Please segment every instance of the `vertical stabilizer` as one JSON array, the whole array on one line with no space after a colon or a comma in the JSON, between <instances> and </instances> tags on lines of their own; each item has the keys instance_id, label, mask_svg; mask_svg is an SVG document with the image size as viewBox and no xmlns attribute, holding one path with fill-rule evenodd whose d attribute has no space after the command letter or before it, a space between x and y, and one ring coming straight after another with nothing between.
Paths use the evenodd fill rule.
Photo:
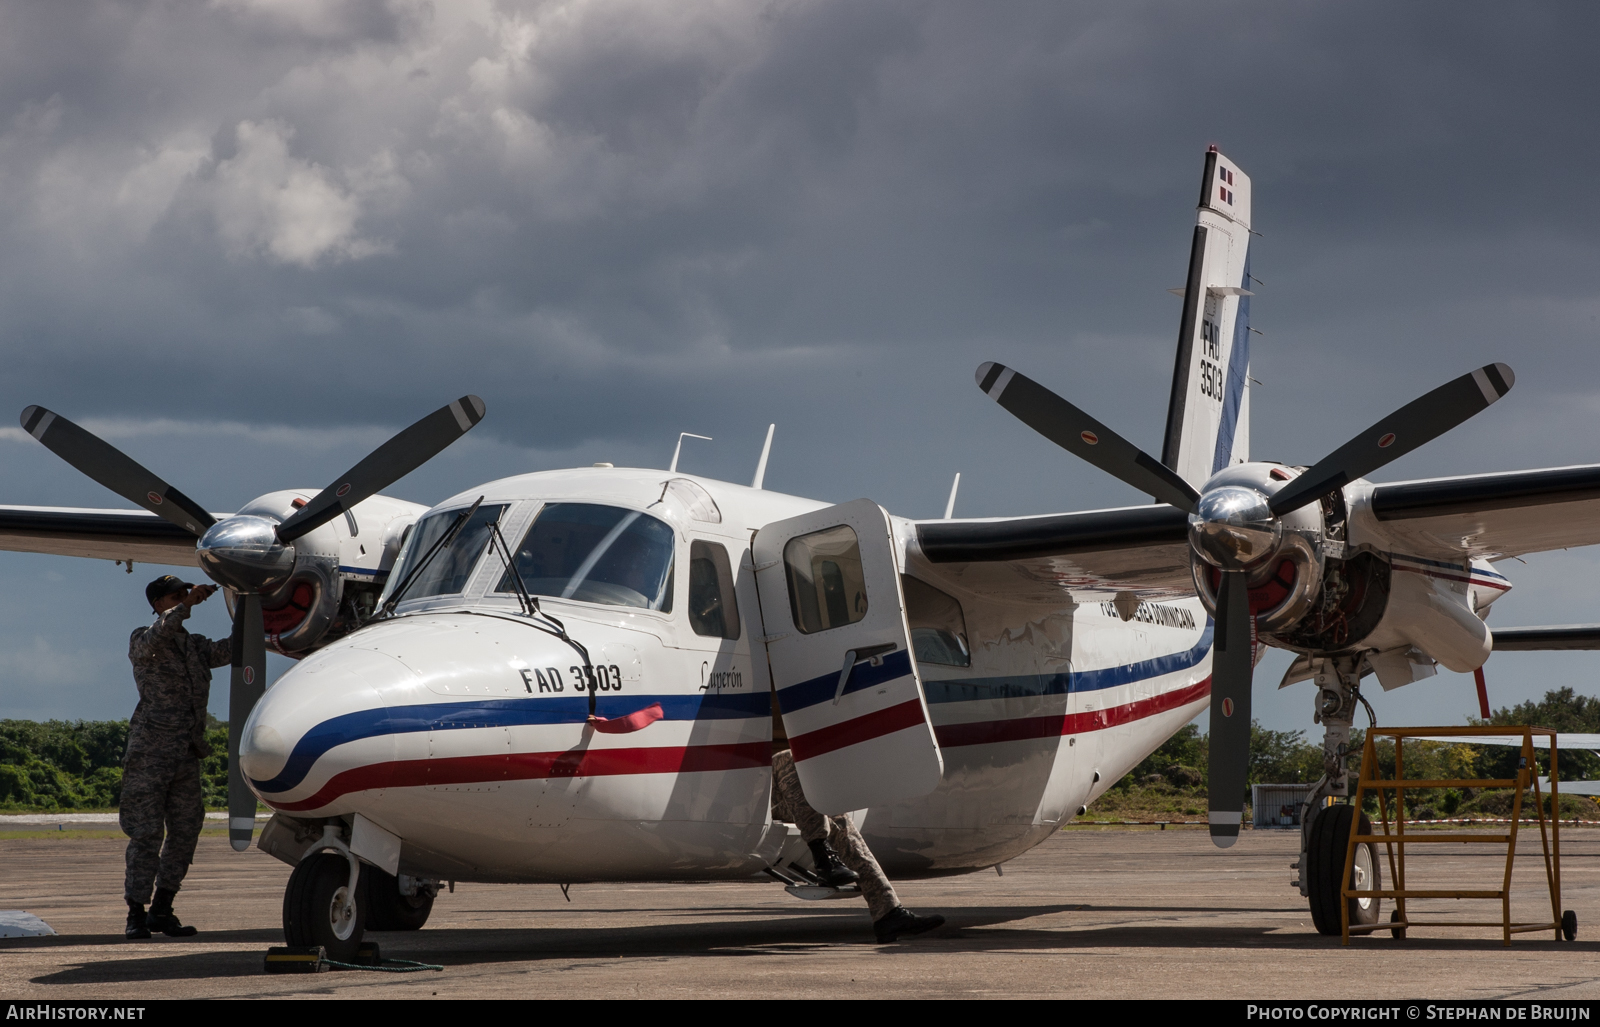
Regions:
<instances>
[{"instance_id":1,"label":"vertical stabilizer","mask_svg":"<svg viewBox=\"0 0 1600 1027\"><path fill-rule=\"evenodd\" d=\"M1249 178L1213 146L1206 154L1204 176L1183 301L1178 348L1161 461L1197 489L1217 470L1249 459L1249 262L1251 187Z\"/></svg>"}]
</instances>

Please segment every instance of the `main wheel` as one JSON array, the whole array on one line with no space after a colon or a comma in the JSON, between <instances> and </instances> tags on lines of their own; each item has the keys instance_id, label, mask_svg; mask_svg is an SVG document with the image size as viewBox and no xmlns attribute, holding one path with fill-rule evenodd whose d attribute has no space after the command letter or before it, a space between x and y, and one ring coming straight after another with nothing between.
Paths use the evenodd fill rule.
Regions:
<instances>
[{"instance_id":1,"label":"main wheel","mask_svg":"<svg viewBox=\"0 0 1600 1027\"><path fill-rule=\"evenodd\" d=\"M360 893L366 890L358 885L354 902L347 903L349 864L343 856L334 853L322 852L302 860L291 876L285 894L283 909L283 922L286 943L293 946L322 946L330 959L348 963L355 957L363 936L366 902ZM364 868L363 876L371 869Z\"/></svg>"},{"instance_id":2,"label":"main wheel","mask_svg":"<svg viewBox=\"0 0 1600 1027\"><path fill-rule=\"evenodd\" d=\"M376 867L364 866L363 871L363 882L367 897L366 929L378 931L401 930L418 930L423 927L430 915L434 899L426 890L418 888L414 897L401 893L398 878Z\"/></svg>"},{"instance_id":3,"label":"main wheel","mask_svg":"<svg viewBox=\"0 0 1600 1027\"><path fill-rule=\"evenodd\" d=\"M1357 825L1359 834L1371 834L1371 828L1367 817L1350 805L1341 804L1319 809L1310 829L1306 866L1301 869L1307 884L1310 908L1314 924L1320 934L1337 935L1342 933L1340 909L1342 876L1352 825ZM1356 847L1351 873L1351 886L1360 890L1382 890L1381 870L1375 847L1370 843L1362 843ZM1348 899L1351 926L1378 923L1381 900L1373 897Z\"/></svg>"}]
</instances>

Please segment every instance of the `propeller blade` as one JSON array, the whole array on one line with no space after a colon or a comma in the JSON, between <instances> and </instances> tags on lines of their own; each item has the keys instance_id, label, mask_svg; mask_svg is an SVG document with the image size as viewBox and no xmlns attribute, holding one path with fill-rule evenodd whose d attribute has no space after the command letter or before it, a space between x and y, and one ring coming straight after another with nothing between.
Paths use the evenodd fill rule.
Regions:
<instances>
[{"instance_id":1,"label":"propeller blade","mask_svg":"<svg viewBox=\"0 0 1600 1027\"><path fill-rule=\"evenodd\" d=\"M215 523L215 518L196 503L117 449L71 421L43 407L32 405L23 410L20 418L23 429L76 469L126 499L199 536Z\"/></svg>"},{"instance_id":2,"label":"propeller blade","mask_svg":"<svg viewBox=\"0 0 1600 1027\"><path fill-rule=\"evenodd\" d=\"M255 593L239 594L236 605L232 637L234 657L230 687L228 749L228 795L230 844L237 851L247 850L251 844L258 799L246 783L239 759L244 726L256 703L265 692L266 658L261 600Z\"/></svg>"},{"instance_id":3,"label":"propeller blade","mask_svg":"<svg viewBox=\"0 0 1600 1027\"><path fill-rule=\"evenodd\" d=\"M1209 828L1211 839L1219 847L1228 848L1239 838L1248 773L1255 632L1249 606L1247 574L1240 572L1225 572L1218 591L1213 651L1208 781Z\"/></svg>"},{"instance_id":4,"label":"propeller blade","mask_svg":"<svg viewBox=\"0 0 1600 1027\"><path fill-rule=\"evenodd\" d=\"M1479 368L1436 389L1388 415L1286 485L1269 500L1270 510L1280 515L1299 508L1375 470L1456 427L1503 397L1514 384L1514 374L1507 364L1495 363Z\"/></svg>"},{"instance_id":5,"label":"propeller blade","mask_svg":"<svg viewBox=\"0 0 1600 1027\"><path fill-rule=\"evenodd\" d=\"M290 543L373 495L423 464L459 438L481 421L486 411L485 403L474 394L458 399L416 422L386 442L326 488L277 528L280 542Z\"/></svg>"},{"instance_id":6,"label":"propeller blade","mask_svg":"<svg viewBox=\"0 0 1600 1027\"><path fill-rule=\"evenodd\" d=\"M1002 365L988 361L978 367L975 377L980 388L1001 406L1052 442L1157 500L1191 513L1199 497L1196 490L1169 468L1155 460L1092 417L1029 378Z\"/></svg>"}]
</instances>

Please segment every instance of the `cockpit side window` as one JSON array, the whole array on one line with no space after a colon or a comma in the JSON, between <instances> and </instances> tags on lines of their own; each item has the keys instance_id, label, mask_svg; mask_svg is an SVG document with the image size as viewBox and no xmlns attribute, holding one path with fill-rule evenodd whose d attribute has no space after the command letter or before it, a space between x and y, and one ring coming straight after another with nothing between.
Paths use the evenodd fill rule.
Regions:
<instances>
[{"instance_id":1,"label":"cockpit side window","mask_svg":"<svg viewBox=\"0 0 1600 1027\"><path fill-rule=\"evenodd\" d=\"M542 508L515 552L514 567L529 595L554 597L584 602L671 612L674 530L661 520L639 512L616 507L577 503L550 503ZM497 592L514 591L509 570L498 583Z\"/></svg>"},{"instance_id":2,"label":"cockpit side window","mask_svg":"<svg viewBox=\"0 0 1600 1027\"><path fill-rule=\"evenodd\" d=\"M725 547L716 543L696 540L691 543L688 600L690 625L697 635L737 640L741 630L729 558Z\"/></svg>"},{"instance_id":3,"label":"cockpit side window","mask_svg":"<svg viewBox=\"0 0 1600 1027\"><path fill-rule=\"evenodd\" d=\"M971 661L963 612L956 598L916 578L902 575L901 579L913 650L919 663L969 668Z\"/></svg>"},{"instance_id":4,"label":"cockpit side window","mask_svg":"<svg viewBox=\"0 0 1600 1027\"><path fill-rule=\"evenodd\" d=\"M403 600L463 593L479 558L487 551L490 525L496 523L506 508L505 504L494 505L484 504L478 508L448 545L441 547L406 589ZM455 509L430 515L419 522L406 550L405 563L389 576L391 582L402 583L416 570L441 538L456 522L463 510Z\"/></svg>"}]
</instances>

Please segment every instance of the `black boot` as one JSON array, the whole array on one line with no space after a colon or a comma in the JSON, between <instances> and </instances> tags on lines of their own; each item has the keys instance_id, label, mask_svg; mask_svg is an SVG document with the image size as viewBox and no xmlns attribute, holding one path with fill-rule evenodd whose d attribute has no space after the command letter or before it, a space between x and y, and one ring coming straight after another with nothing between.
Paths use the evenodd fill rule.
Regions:
<instances>
[{"instance_id":1,"label":"black boot","mask_svg":"<svg viewBox=\"0 0 1600 1027\"><path fill-rule=\"evenodd\" d=\"M844 865L825 840L809 842L815 866L815 874L823 886L841 888L856 884L859 879L859 875Z\"/></svg>"},{"instance_id":2,"label":"black boot","mask_svg":"<svg viewBox=\"0 0 1600 1027\"><path fill-rule=\"evenodd\" d=\"M191 937L198 933L195 927L182 925L173 911L172 904L176 893L169 889L157 889L148 914L145 919L147 929L146 938L152 932L158 931L169 937Z\"/></svg>"},{"instance_id":3,"label":"black boot","mask_svg":"<svg viewBox=\"0 0 1600 1027\"><path fill-rule=\"evenodd\" d=\"M148 939L152 936L147 924L147 917L143 904L131 901L127 902L129 910L126 923L125 937L129 940L137 940Z\"/></svg>"},{"instance_id":4,"label":"black boot","mask_svg":"<svg viewBox=\"0 0 1600 1027\"><path fill-rule=\"evenodd\" d=\"M911 912L901 905L874 923L874 930L878 943L891 943L896 941L902 936L916 936L936 928L945 924L945 919L942 915L920 916Z\"/></svg>"}]
</instances>

